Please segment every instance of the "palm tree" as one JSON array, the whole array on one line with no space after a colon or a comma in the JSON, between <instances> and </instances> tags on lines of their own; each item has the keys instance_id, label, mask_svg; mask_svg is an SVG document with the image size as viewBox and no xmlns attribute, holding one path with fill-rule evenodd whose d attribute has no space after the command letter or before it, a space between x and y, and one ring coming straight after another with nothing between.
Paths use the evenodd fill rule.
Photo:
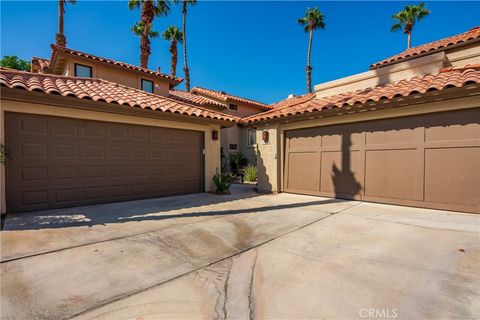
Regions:
<instances>
[{"instance_id":1,"label":"palm tree","mask_svg":"<svg viewBox=\"0 0 480 320\"><path fill-rule=\"evenodd\" d=\"M404 9L398 12L391 17L397 21L391 28L391 32L395 32L403 29L404 33L408 35L407 42L407 49L411 48L411 33L413 29L415 22L419 21L428 15L429 15L430 11L425 8L425 3L421 3L418 5L406 5Z\"/></svg>"},{"instance_id":2,"label":"palm tree","mask_svg":"<svg viewBox=\"0 0 480 320\"><path fill-rule=\"evenodd\" d=\"M183 33L178 27L174 26L169 26L166 30L162 35L165 40L170 41L171 41L170 48L169 50L171 54L171 64L170 75L175 77L176 75L176 68L178 59L176 58L178 57L177 44L178 43L182 44L183 42Z\"/></svg>"},{"instance_id":3,"label":"palm tree","mask_svg":"<svg viewBox=\"0 0 480 320\"><path fill-rule=\"evenodd\" d=\"M69 3L74 4L76 3L76 0L58 0L58 32L55 37L55 42L57 45L65 47L66 45L66 38L64 34L64 19L65 7L64 9L65 4Z\"/></svg>"},{"instance_id":4,"label":"palm tree","mask_svg":"<svg viewBox=\"0 0 480 320\"><path fill-rule=\"evenodd\" d=\"M170 9L169 5L167 0L129 0L128 5L130 10L134 10L136 8L141 8L141 19L139 23L131 29L133 32L141 37L140 51L140 65L144 68L148 68L148 62L150 54L150 38L152 38L151 31L152 25L155 17L166 16ZM142 35L135 32L140 30L144 31ZM136 28L136 31L133 29Z\"/></svg>"},{"instance_id":5,"label":"palm tree","mask_svg":"<svg viewBox=\"0 0 480 320\"><path fill-rule=\"evenodd\" d=\"M190 90L190 75L187 60L187 44L186 29L187 9L187 5L195 5L197 2L197 0L173 0L174 2L175 3L182 2L183 25L183 45L184 67L184 74L186 90L188 93Z\"/></svg>"},{"instance_id":6,"label":"palm tree","mask_svg":"<svg viewBox=\"0 0 480 320\"><path fill-rule=\"evenodd\" d=\"M151 29L148 32L148 34L146 34L144 22L140 21L130 29L135 34L139 36L140 36L141 41L140 45L141 51L141 55L140 60L143 62L147 61L148 63L148 58L151 52L150 42L150 38L156 38L160 35L155 31ZM147 67L142 64L143 69Z\"/></svg>"},{"instance_id":7,"label":"palm tree","mask_svg":"<svg viewBox=\"0 0 480 320\"><path fill-rule=\"evenodd\" d=\"M311 64L311 50L313 34L313 31L319 29L324 29L325 27L324 18L324 14L318 10L318 6L313 9L308 8L306 12L304 17L298 19L298 23L304 27L304 32L309 34L309 39L307 55L306 77L307 83L307 87L308 93L312 93L311 76L312 69Z\"/></svg>"}]
</instances>

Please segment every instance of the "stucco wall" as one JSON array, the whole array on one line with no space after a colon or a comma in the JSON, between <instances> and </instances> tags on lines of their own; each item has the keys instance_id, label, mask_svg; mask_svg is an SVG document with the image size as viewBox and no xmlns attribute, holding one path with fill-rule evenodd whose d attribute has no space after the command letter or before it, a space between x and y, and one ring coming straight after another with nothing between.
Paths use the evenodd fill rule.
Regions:
<instances>
[{"instance_id":1,"label":"stucco wall","mask_svg":"<svg viewBox=\"0 0 480 320\"><path fill-rule=\"evenodd\" d=\"M391 82L396 82L405 79L410 79L417 76L423 76L429 74L436 74L444 66L445 56L445 52L441 52L384 67L378 69L372 70L346 77L323 83L315 86L315 93L318 98L332 95L347 92L374 87L383 84Z\"/></svg>"},{"instance_id":2,"label":"stucco wall","mask_svg":"<svg viewBox=\"0 0 480 320\"><path fill-rule=\"evenodd\" d=\"M245 155L251 164L255 164L256 160L256 151L255 146L248 146L248 129L237 125L234 126L234 127L222 129L222 147L224 151L225 155L235 152L228 149L229 144L237 144L238 148L237 152L240 152ZM234 103L238 105L238 110L234 110L226 109L222 112L229 114L239 117L243 118L257 113L264 112L258 108L252 107L248 105L240 103ZM229 170L228 160L227 162L227 170Z\"/></svg>"},{"instance_id":3,"label":"stucco wall","mask_svg":"<svg viewBox=\"0 0 480 320\"><path fill-rule=\"evenodd\" d=\"M107 64L93 61L86 59L78 59L66 57L67 63L63 74L69 76L74 76L74 64L77 63L92 67L92 77L110 81L134 88L141 89L141 79L149 80L154 82L154 93L165 96L169 95L169 85L168 81L163 81L157 77L147 75L136 71L123 69L117 66L111 66Z\"/></svg>"},{"instance_id":4,"label":"stucco wall","mask_svg":"<svg viewBox=\"0 0 480 320\"><path fill-rule=\"evenodd\" d=\"M447 64L456 67L462 67L468 64L480 64L480 44L478 42L467 46L463 46L459 48L452 49L447 51Z\"/></svg>"},{"instance_id":5,"label":"stucco wall","mask_svg":"<svg viewBox=\"0 0 480 320\"><path fill-rule=\"evenodd\" d=\"M261 126L257 127L257 144L258 148L257 159L257 167L258 173L257 177L258 185L258 189L263 192L277 192L281 191L279 186L280 180L280 171L281 131L278 125L270 125L268 126ZM265 143L262 139L262 131L268 131L269 135L269 141Z\"/></svg>"},{"instance_id":6,"label":"stucco wall","mask_svg":"<svg viewBox=\"0 0 480 320\"><path fill-rule=\"evenodd\" d=\"M197 124L178 121L164 120L156 118L149 118L138 116L133 116L86 110L68 108L50 105L8 100L1 100L0 109L0 139L1 143L5 143L4 118L4 112L15 112L54 116L103 121L132 124L173 128L204 131L205 143L205 190L209 191L214 189L212 178L217 168L220 168L220 140L215 141L211 139L213 130L220 131L220 126L212 124ZM0 175L0 213L6 212L6 203L5 192L6 188L5 179L5 168L1 164Z\"/></svg>"},{"instance_id":7,"label":"stucco wall","mask_svg":"<svg viewBox=\"0 0 480 320\"><path fill-rule=\"evenodd\" d=\"M257 160L258 176L258 187L261 192L281 192L283 189L283 170L284 149L283 151L284 132L287 130L331 125L396 117L462 109L480 107L479 96L474 96L435 102L425 103L412 106L397 107L390 109L365 112L339 116L326 117L319 119L299 121L279 124L263 125L257 127L257 132L258 154ZM262 140L262 130L268 130L270 143L264 144Z\"/></svg>"}]
</instances>

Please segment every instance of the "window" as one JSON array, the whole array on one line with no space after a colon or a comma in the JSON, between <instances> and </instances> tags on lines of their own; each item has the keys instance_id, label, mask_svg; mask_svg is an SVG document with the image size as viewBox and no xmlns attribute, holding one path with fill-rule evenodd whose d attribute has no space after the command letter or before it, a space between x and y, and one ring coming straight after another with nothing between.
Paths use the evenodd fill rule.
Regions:
<instances>
[{"instance_id":1,"label":"window","mask_svg":"<svg viewBox=\"0 0 480 320\"><path fill-rule=\"evenodd\" d=\"M77 77L82 77L91 78L92 76L92 67L80 64L74 64L74 75Z\"/></svg>"},{"instance_id":2,"label":"window","mask_svg":"<svg viewBox=\"0 0 480 320\"><path fill-rule=\"evenodd\" d=\"M252 146L256 144L256 130L254 129L248 129L247 135L248 133L247 139L249 147L250 146Z\"/></svg>"},{"instance_id":3,"label":"window","mask_svg":"<svg viewBox=\"0 0 480 320\"><path fill-rule=\"evenodd\" d=\"M238 110L238 105L234 104L229 104L229 109L232 110L236 110L234 111Z\"/></svg>"},{"instance_id":4,"label":"window","mask_svg":"<svg viewBox=\"0 0 480 320\"><path fill-rule=\"evenodd\" d=\"M229 150L232 151L237 151L238 149L238 144L229 144Z\"/></svg>"},{"instance_id":5,"label":"window","mask_svg":"<svg viewBox=\"0 0 480 320\"><path fill-rule=\"evenodd\" d=\"M145 79L141 79L141 88L142 90L150 93L154 93L154 85L153 81L147 80Z\"/></svg>"}]
</instances>

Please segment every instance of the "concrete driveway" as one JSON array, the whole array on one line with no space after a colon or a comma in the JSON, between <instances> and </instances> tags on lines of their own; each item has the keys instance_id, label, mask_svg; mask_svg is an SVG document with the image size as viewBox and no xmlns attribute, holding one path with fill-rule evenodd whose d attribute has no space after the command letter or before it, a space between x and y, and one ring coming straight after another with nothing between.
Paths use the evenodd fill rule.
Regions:
<instances>
[{"instance_id":1,"label":"concrete driveway","mask_svg":"<svg viewBox=\"0 0 480 320\"><path fill-rule=\"evenodd\" d=\"M472 319L480 316L480 216L450 212L330 199L292 194L258 195L249 186L235 186L232 195L222 196L203 194L109 204L7 216L1 236L1 319L321 319Z\"/></svg>"}]
</instances>

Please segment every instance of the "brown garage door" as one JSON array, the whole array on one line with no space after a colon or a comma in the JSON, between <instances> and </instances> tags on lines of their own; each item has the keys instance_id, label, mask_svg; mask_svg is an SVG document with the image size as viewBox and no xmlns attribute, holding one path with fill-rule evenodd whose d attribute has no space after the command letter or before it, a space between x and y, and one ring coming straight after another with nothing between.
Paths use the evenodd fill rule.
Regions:
<instances>
[{"instance_id":1,"label":"brown garage door","mask_svg":"<svg viewBox=\"0 0 480 320\"><path fill-rule=\"evenodd\" d=\"M284 190L289 192L390 203L480 213L480 108L468 110L348 124L287 131L285 145L285 169Z\"/></svg>"},{"instance_id":2,"label":"brown garage door","mask_svg":"<svg viewBox=\"0 0 480 320\"><path fill-rule=\"evenodd\" d=\"M10 212L56 208L98 203L201 192L203 188L203 132L133 125L14 113L6 113L6 143L9 153L9 157L6 168L7 174L7 207Z\"/></svg>"}]
</instances>

